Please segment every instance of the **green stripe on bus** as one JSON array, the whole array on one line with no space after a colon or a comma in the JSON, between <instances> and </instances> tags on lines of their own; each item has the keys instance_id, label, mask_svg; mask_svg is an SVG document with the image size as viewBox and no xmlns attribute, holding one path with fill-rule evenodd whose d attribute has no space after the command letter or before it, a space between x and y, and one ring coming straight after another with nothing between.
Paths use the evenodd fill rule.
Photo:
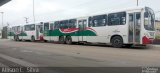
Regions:
<instances>
[{"instance_id":1,"label":"green stripe on bus","mask_svg":"<svg viewBox=\"0 0 160 73\"><path fill-rule=\"evenodd\" d=\"M14 36L15 35L14 32L8 32L8 36Z\"/></svg>"},{"instance_id":2,"label":"green stripe on bus","mask_svg":"<svg viewBox=\"0 0 160 73\"><path fill-rule=\"evenodd\" d=\"M44 31L44 36L68 36L66 35L73 36L97 36L96 32L89 30L80 31L70 32L64 33L62 32L58 29L54 30L48 30Z\"/></svg>"},{"instance_id":3,"label":"green stripe on bus","mask_svg":"<svg viewBox=\"0 0 160 73\"><path fill-rule=\"evenodd\" d=\"M8 36L16 36L14 35L22 36L26 36L28 35L24 32L20 33L21 34L16 34L13 32L8 32Z\"/></svg>"}]
</instances>

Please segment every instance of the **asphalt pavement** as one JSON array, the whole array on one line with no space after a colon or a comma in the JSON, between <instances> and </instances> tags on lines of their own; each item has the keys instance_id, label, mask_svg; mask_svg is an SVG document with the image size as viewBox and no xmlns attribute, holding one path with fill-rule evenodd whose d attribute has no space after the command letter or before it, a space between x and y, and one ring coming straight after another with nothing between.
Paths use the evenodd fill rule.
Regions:
<instances>
[{"instance_id":1,"label":"asphalt pavement","mask_svg":"<svg viewBox=\"0 0 160 73\"><path fill-rule=\"evenodd\" d=\"M116 73L120 71L126 73L130 72L131 73L135 73L135 71L140 71L141 73L142 67L160 67L160 46L158 45L149 45L146 47L142 47L122 48L114 48L109 46L99 45L76 45L78 44L70 45L52 43L34 42L17 42L10 40L0 40L0 67L37 67L44 71L43 73L47 71L53 73L72 73L70 72L76 73L74 72L84 73L90 71L93 73L105 73L109 71L111 72L109 73ZM125 70L123 70L127 68L129 69ZM133 70L132 72L130 71Z\"/></svg>"}]
</instances>

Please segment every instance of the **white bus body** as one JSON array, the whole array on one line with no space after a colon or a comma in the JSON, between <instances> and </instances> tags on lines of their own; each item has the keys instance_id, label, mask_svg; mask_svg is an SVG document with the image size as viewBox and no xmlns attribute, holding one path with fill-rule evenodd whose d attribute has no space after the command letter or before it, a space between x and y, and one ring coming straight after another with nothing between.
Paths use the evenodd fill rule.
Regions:
<instances>
[{"instance_id":1,"label":"white bus body","mask_svg":"<svg viewBox=\"0 0 160 73\"><path fill-rule=\"evenodd\" d=\"M136 8L119 11L114 12L101 15L90 16L79 18L75 18L76 22L74 23L75 27L73 28L69 26L72 26L72 23L70 19L68 20L57 21L50 23L47 30L44 30L44 39L48 41L58 41L62 43L67 43L69 44L73 42L82 42L101 43L111 44L115 47L121 47L124 45L145 45L150 43L154 40L155 36L155 21L154 23L155 18L154 13L152 9L148 7L138 7ZM57 26L58 23L58 28L54 26Z\"/></svg>"},{"instance_id":2,"label":"white bus body","mask_svg":"<svg viewBox=\"0 0 160 73\"><path fill-rule=\"evenodd\" d=\"M26 40L36 41L37 40L43 40L43 24L41 23L37 23L39 24L30 24L19 26L15 26L11 28L10 29L9 33L8 34L10 39L12 39L17 41Z\"/></svg>"}]
</instances>

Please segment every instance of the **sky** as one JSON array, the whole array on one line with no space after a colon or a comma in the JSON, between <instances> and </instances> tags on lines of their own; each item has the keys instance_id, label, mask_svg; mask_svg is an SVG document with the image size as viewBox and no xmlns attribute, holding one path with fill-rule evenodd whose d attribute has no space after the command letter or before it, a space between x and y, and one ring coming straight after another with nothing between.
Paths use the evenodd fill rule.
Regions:
<instances>
[{"instance_id":1,"label":"sky","mask_svg":"<svg viewBox=\"0 0 160 73\"><path fill-rule=\"evenodd\" d=\"M122 9L132 7L136 7L137 0L34 0L35 6L35 18L36 22L44 22L58 20L72 18L80 17L85 16L97 14L101 13L105 13L110 11L118 9ZM29 18L28 21L29 23L33 23L33 0L12 0L12 1L0 7L0 12L4 12L4 25L8 25L7 24L11 26L21 25L25 24L25 17ZM139 6L146 6L150 7L154 10L156 14L156 18L160 17L160 12L158 13L156 12L160 11L160 0L139 0ZM0 13L0 23L2 23L1 16L2 16Z\"/></svg>"}]
</instances>

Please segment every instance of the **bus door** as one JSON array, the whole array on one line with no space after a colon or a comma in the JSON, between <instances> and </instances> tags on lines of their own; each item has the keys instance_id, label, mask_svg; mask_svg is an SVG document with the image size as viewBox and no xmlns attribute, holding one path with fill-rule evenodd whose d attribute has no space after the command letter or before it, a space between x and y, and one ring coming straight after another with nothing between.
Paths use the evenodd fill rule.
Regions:
<instances>
[{"instance_id":1,"label":"bus door","mask_svg":"<svg viewBox=\"0 0 160 73\"><path fill-rule=\"evenodd\" d=\"M78 29L79 27L78 36L78 41L86 41L86 39L84 31L86 30L87 24L87 19L82 19L78 20Z\"/></svg>"},{"instance_id":2,"label":"bus door","mask_svg":"<svg viewBox=\"0 0 160 73\"><path fill-rule=\"evenodd\" d=\"M43 32L43 25L36 25L36 39L41 40L41 39Z\"/></svg>"},{"instance_id":3,"label":"bus door","mask_svg":"<svg viewBox=\"0 0 160 73\"><path fill-rule=\"evenodd\" d=\"M128 22L129 26L129 40L128 38L129 42L129 43L138 44L140 44L140 40L141 26L141 13L139 12L135 12L137 13L129 13L129 24Z\"/></svg>"}]
</instances>

